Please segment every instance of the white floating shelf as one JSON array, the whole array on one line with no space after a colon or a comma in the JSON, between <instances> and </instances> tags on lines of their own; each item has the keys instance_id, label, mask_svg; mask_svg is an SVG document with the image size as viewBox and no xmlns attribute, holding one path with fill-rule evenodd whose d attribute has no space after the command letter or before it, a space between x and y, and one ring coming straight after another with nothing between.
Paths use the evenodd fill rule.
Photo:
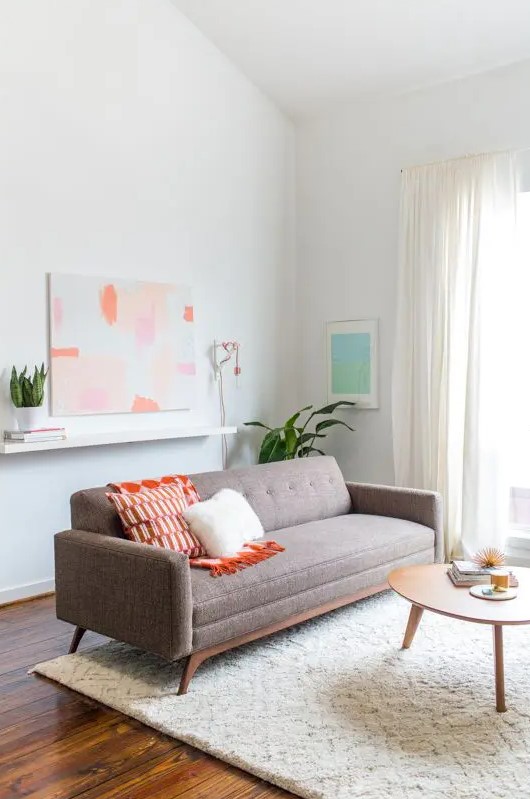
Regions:
<instances>
[{"instance_id":1,"label":"white floating shelf","mask_svg":"<svg viewBox=\"0 0 530 799\"><path fill-rule=\"evenodd\" d=\"M236 426L219 427L171 428L165 429L114 431L73 435L61 440L33 442L27 443L1 441L0 446L0 455L15 454L42 451L119 444L201 437L235 434L237 430Z\"/></svg>"}]
</instances>

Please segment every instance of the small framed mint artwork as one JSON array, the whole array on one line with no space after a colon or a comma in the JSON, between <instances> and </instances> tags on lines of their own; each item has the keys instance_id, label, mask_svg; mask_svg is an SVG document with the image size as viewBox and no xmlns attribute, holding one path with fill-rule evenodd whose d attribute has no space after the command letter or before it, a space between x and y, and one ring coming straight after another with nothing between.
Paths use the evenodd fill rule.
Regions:
<instances>
[{"instance_id":1,"label":"small framed mint artwork","mask_svg":"<svg viewBox=\"0 0 530 799\"><path fill-rule=\"evenodd\" d=\"M368 409L378 408L378 320L359 320L353 321L328 322L326 326L328 389L328 402L343 400L355 402L359 408Z\"/></svg>"}]
</instances>

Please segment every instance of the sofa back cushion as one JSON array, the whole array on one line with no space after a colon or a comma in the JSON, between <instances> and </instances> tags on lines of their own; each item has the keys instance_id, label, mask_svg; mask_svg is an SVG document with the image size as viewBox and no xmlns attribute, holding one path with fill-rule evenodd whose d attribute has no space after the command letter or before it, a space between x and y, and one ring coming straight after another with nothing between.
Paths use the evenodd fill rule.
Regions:
<instances>
[{"instance_id":1,"label":"sofa back cushion","mask_svg":"<svg viewBox=\"0 0 530 799\"><path fill-rule=\"evenodd\" d=\"M312 457L223 471L208 472L190 475L202 499L207 499L223 488L230 488L243 494L258 516L266 532L348 513L351 509L351 499L338 465L332 456ZM71 498L71 527L123 538L123 530L117 513L107 498L109 487L99 487L76 492Z\"/></svg>"},{"instance_id":2,"label":"sofa back cushion","mask_svg":"<svg viewBox=\"0 0 530 799\"><path fill-rule=\"evenodd\" d=\"M71 516L71 525L73 529L84 530L119 538L125 538L124 531L118 514L107 498L110 489L107 485L78 491L72 495L70 500Z\"/></svg>"},{"instance_id":3,"label":"sofa back cushion","mask_svg":"<svg viewBox=\"0 0 530 799\"><path fill-rule=\"evenodd\" d=\"M202 499L207 499L222 488L230 488L243 494L258 516L266 532L348 513L351 509L351 499L338 465L332 456L312 457L223 471L201 473L190 476Z\"/></svg>"}]
</instances>

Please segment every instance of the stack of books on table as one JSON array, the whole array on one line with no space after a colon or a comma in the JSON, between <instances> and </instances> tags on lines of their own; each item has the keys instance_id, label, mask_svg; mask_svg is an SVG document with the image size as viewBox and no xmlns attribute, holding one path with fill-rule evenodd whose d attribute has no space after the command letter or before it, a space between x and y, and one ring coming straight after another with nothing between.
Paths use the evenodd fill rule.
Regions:
<instances>
[{"instance_id":1,"label":"stack of books on table","mask_svg":"<svg viewBox=\"0 0 530 799\"><path fill-rule=\"evenodd\" d=\"M497 571L495 568L485 568L478 565L472 561L454 560L447 572L454 585L460 587L470 587L483 584L490 584L490 573ZM510 575L510 587L518 587L518 581L516 575L509 569L507 569Z\"/></svg>"},{"instance_id":2,"label":"stack of books on table","mask_svg":"<svg viewBox=\"0 0 530 799\"><path fill-rule=\"evenodd\" d=\"M53 441L66 439L66 430L62 427L50 427L31 430L4 431L4 441L14 443L31 443Z\"/></svg>"}]
</instances>

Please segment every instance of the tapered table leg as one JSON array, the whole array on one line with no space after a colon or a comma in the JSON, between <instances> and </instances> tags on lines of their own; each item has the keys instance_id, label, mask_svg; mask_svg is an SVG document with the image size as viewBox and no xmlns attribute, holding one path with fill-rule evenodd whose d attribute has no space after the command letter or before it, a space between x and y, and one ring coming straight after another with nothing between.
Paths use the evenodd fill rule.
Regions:
<instances>
[{"instance_id":1,"label":"tapered table leg","mask_svg":"<svg viewBox=\"0 0 530 799\"><path fill-rule=\"evenodd\" d=\"M422 617L424 609L416 605L412 604L406 629L402 645L402 648L406 649L410 647Z\"/></svg>"},{"instance_id":2,"label":"tapered table leg","mask_svg":"<svg viewBox=\"0 0 530 799\"><path fill-rule=\"evenodd\" d=\"M507 711L505 700L504 662L503 645L503 627L500 625L493 625L493 642L495 666L496 711L503 712Z\"/></svg>"}]
</instances>

